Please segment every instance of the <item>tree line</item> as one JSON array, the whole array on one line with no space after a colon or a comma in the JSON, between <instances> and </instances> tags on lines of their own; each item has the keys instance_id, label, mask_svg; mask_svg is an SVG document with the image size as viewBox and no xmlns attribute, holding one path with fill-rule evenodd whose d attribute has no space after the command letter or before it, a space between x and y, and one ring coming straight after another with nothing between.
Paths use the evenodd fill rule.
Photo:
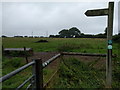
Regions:
<instances>
[{"instance_id":1,"label":"tree line","mask_svg":"<svg viewBox=\"0 0 120 90\"><path fill-rule=\"evenodd\" d=\"M105 28L104 33L100 33L96 35L87 34L81 33L81 32L78 28L74 27L73 27L69 29L64 29L57 33L60 35L51 35L48 37L53 38L107 38L107 27ZM119 33L113 36L113 41L116 42L120 43L120 31Z\"/></svg>"},{"instance_id":2,"label":"tree line","mask_svg":"<svg viewBox=\"0 0 120 90\"><path fill-rule=\"evenodd\" d=\"M81 33L81 32L77 27L73 27L69 29L64 29L58 32L58 35L49 35L49 38L107 38L107 27L105 28L104 33L100 33L96 35L88 34ZM120 42L120 31L119 34L114 35L113 38L114 41ZM45 37L43 36L33 36L35 37L31 36L13 36L17 38L17 37L21 38L25 37L23 38L29 37L30 38L34 38ZM8 36L2 35L3 38L4 36L4 38Z\"/></svg>"},{"instance_id":3,"label":"tree line","mask_svg":"<svg viewBox=\"0 0 120 90\"><path fill-rule=\"evenodd\" d=\"M87 34L81 33L81 32L78 28L74 27L73 27L69 29L64 29L57 33L60 35L51 35L48 37L55 38L106 38L107 36L107 29L106 27L104 31L105 31L102 35L102 33L95 35Z\"/></svg>"}]
</instances>

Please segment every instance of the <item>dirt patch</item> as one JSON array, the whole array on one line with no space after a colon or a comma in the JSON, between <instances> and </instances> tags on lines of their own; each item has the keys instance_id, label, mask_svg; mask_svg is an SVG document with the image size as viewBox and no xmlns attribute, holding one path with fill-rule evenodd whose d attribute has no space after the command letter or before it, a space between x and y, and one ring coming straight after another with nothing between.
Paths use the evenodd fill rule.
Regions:
<instances>
[{"instance_id":1,"label":"dirt patch","mask_svg":"<svg viewBox=\"0 0 120 90\"><path fill-rule=\"evenodd\" d=\"M93 66L95 68L99 68L97 69L104 68L105 68L106 61L106 57L102 57L98 56L100 57L96 56L87 56L73 55L64 55L63 58L75 58L81 61L86 63L90 63L95 62ZM28 61L30 62L35 59L41 59L43 63L44 62L48 60L54 56L60 53L58 52L34 52L33 56L28 57ZM59 63L59 62L61 59L62 58L57 58L57 59L53 61L50 65L46 66L49 68L53 68L53 69L57 67ZM25 58L23 61L26 63L26 62ZM9 56L9 57L6 58L13 58Z\"/></svg>"},{"instance_id":2,"label":"dirt patch","mask_svg":"<svg viewBox=\"0 0 120 90\"><path fill-rule=\"evenodd\" d=\"M57 52L34 52L34 55L28 58L30 62L31 61L34 59L38 59L38 58L42 59L42 62L44 62L51 58L57 54L59 53Z\"/></svg>"},{"instance_id":3,"label":"dirt patch","mask_svg":"<svg viewBox=\"0 0 120 90\"><path fill-rule=\"evenodd\" d=\"M96 68L100 69L101 68L105 68L106 58L105 57L91 56L86 56L72 55L64 55L64 58L75 58L83 62L88 63L93 63L93 67ZM60 52L34 52L34 55L33 56L28 58L30 63L33 59L38 59L38 58L42 59L42 62L44 62L51 58ZM58 63L61 58L58 58L58 59L54 61L49 65L46 67L50 68L54 68L58 66Z\"/></svg>"},{"instance_id":4,"label":"dirt patch","mask_svg":"<svg viewBox=\"0 0 120 90\"><path fill-rule=\"evenodd\" d=\"M52 70L52 71L51 75L50 73L49 76L44 76L45 80L44 78L45 82L43 83L48 83L48 85L49 85L48 81L51 77L59 68L60 62L62 61L59 61L65 58L75 58L83 62L87 63L91 63L92 67L99 69L105 68L105 57L90 56L86 56L74 55L63 55L63 58L62 56L59 58L58 58L51 63L46 67L44 68L48 70ZM42 60L42 62L44 62L51 58L60 52L35 52L33 56L31 57L29 57L29 62L33 60L31 59L36 59L41 58ZM55 78L55 76L51 79L54 80L53 78Z\"/></svg>"}]
</instances>

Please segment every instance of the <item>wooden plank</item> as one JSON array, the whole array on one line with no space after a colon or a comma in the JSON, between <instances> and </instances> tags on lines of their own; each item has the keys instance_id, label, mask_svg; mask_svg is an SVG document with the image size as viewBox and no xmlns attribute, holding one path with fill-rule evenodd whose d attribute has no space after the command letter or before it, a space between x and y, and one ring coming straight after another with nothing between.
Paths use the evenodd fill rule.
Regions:
<instances>
[{"instance_id":1,"label":"wooden plank","mask_svg":"<svg viewBox=\"0 0 120 90\"><path fill-rule=\"evenodd\" d=\"M104 54L92 53L83 53L71 52L64 52L60 54L65 55L74 55L87 56L97 56L106 57L107 55L108 54ZM117 56L113 54L112 57L116 57Z\"/></svg>"},{"instance_id":2,"label":"wooden plank","mask_svg":"<svg viewBox=\"0 0 120 90\"><path fill-rule=\"evenodd\" d=\"M62 55L75 55L88 56L99 56L106 57L106 54L102 54L92 53L81 53L69 52L63 52Z\"/></svg>"},{"instance_id":3,"label":"wooden plank","mask_svg":"<svg viewBox=\"0 0 120 90\"><path fill-rule=\"evenodd\" d=\"M106 9L99 9L91 10L87 10L85 13L86 16L101 16L108 15L108 8L104 8Z\"/></svg>"},{"instance_id":4,"label":"wooden plank","mask_svg":"<svg viewBox=\"0 0 120 90\"><path fill-rule=\"evenodd\" d=\"M4 51L24 51L24 48L4 48ZM26 51L28 51L32 50L32 48L26 48Z\"/></svg>"}]
</instances>

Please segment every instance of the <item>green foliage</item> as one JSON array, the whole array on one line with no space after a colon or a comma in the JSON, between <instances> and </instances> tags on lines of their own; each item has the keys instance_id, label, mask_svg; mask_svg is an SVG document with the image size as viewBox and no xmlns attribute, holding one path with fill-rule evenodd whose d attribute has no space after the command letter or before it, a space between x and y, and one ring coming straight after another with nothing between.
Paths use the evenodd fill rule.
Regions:
<instances>
[{"instance_id":1,"label":"green foliage","mask_svg":"<svg viewBox=\"0 0 120 90\"><path fill-rule=\"evenodd\" d=\"M73 28L68 29L70 30L64 29L59 32L59 36L63 38L68 38L79 37L81 34L80 30L75 27L71 27Z\"/></svg>"},{"instance_id":2,"label":"green foliage","mask_svg":"<svg viewBox=\"0 0 120 90\"><path fill-rule=\"evenodd\" d=\"M61 38L62 37L69 37L69 30L65 29L61 30L59 33Z\"/></svg>"},{"instance_id":3,"label":"green foliage","mask_svg":"<svg viewBox=\"0 0 120 90\"><path fill-rule=\"evenodd\" d=\"M107 35L107 26L104 31L105 32L104 35Z\"/></svg>"},{"instance_id":4,"label":"green foliage","mask_svg":"<svg viewBox=\"0 0 120 90\"><path fill-rule=\"evenodd\" d=\"M10 52L10 54L8 55L15 57L21 54L18 52Z\"/></svg>"},{"instance_id":5,"label":"green foliage","mask_svg":"<svg viewBox=\"0 0 120 90\"><path fill-rule=\"evenodd\" d=\"M6 52L6 54L4 55L10 56L17 57L30 56L30 53L26 51L27 52L21 51L12 51L10 52Z\"/></svg>"},{"instance_id":6,"label":"green foliage","mask_svg":"<svg viewBox=\"0 0 120 90\"><path fill-rule=\"evenodd\" d=\"M95 53L99 53L100 50L100 53L106 53L106 39L92 39L88 38L90 39L86 38L3 38L3 44L4 48L23 48L25 46L28 48L34 48L32 49L36 52L52 51L58 51L58 48L63 47L64 47L65 44L70 44L70 48L72 44L73 46L73 48L75 44L75 48L74 48L68 51L75 52L80 52ZM48 41L50 42L48 43L35 43L33 42L37 41L41 39L44 39ZM114 45L113 43L113 48L117 46L115 46L114 47L115 43ZM99 46L99 50L98 48ZM115 51L116 53L116 50Z\"/></svg>"},{"instance_id":7,"label":"green foliage","mask_svg":"<svg viewBox=\"0 0 120 90\"><path fill-rule=\"evenodd\" d=\"M56 88L103 88L104 86L104 81L103 83L104 76L100 75L103 73L98 70L96 70L93 68L88 66L88 64L86 64L74 58L70 58L68 59L63 60L63 62L60 67L59 74L59 79L55 86L54 87L54 88L58 87Z\"/></svg>"},{"instance_id":8,"label":"green foliage","mask_svg":"<svg viewBox=\"0 0 120 90\"><path fill-rule=\"evenodd\" d=\"M18 67L22 66L21 61L21 59L17 58L15 58L15 59L11 61L11 63L13 66L14 67Z\"/></svg>"},{"instance_id":9,"label":"green foliage","mask_svg":"<svg viewBox=\"0 0 120 90\"><path fill-rule=\"evenodd\" d=\"M11 58L5 57L3 55L2 62L2 76L3 76L17 69L27 63L24 62L24 58L22 58L18 57L20 58L16 57ZM25 81L30 75L31 77L31 67L28 68L24 70L18 74L7 80L2 83L2 87L6 89L9 88L18 88L16 87L23 83L23 81Z\"/></svg>"},{"instance_id":10,"label":"green foliage","mask_svg":"<svg viewBox=\"0 0 120 90\"><path fill-rule=\"evenodd\" d=\"M106 39L99 39L81 38L2 38L4 48L23 48L24 46L32 48L35 52L54 51L69 51L73 52L94 53L106 53ZM86 64L73 59L71 60L66 60L66 62L65 63L70 66L69 68L63 64L61 64L61 69L60 74L61 72L59 80L61 81L57 83L56 87L68 88L68 87L72 88L77 87L103 87L102 84L97 83L96 81L98 78L96 78L100 76L103 78L104 75L105 77L105 72L103 76L103 73L93 69ZM23 61L23 58L9 58L3 57L2 62L2 69L3 75L5 75L25 64ZM31 73L31 69L27 70L18 76L18 79L16 76L15 79L8 81L8 84L4 83L3 84L4 87L9 88L9 87L13 88L17 86L21 81L30 71ZM120 65L118 64L114 72L113 73L114 81L113 86L115 87L119 87L120 85L119 81ZM113 44L113 54L117 54L118 55L117 59L120 60L118 50L120 51L118 47L118 44L114 43ZM37 41L41 39L44 39L49 41L49 43L35 43L33 42ZM46 70L44 71L44 75L50 76L51 75L47 75L53 72L52 71ZM99 78L101 80L98 82L103 82L102 79ZM94 83L92 84L88 84L92 82ZM93 78L93 77L96 79L95 81ZM13 85L12 83L14 82L15 84ZM16 54L15 52L13 55ZM62 77L65 76L66 78ZM69 79L67 78L68 76L69 78ZM62 73L63 72L65 73ZM12 85L14 86L11 86Z\"/></svg>"},{"instance_id":11,"label":"green foliage","mask_svg":"<svg viewBox=\"0 0 120 90\"><path fill-rule=\"evenodd\" d=\"M65 44L64 44L58 47L58 51L69 51L74 49L75 48L77 47L73 46L73 44L69 44L67 43Z\"/></svg>"},{"instance_id":12,"label":"green foliage","mask_svg":"<svg viewBox=\"0 0 120 90\"><path fill-rule=\"evenodd\" d=\"M120 43L120 35L114 35L113 37L113 41L116 43Z\"/></svg>"},{"instance_id":13,"label":"green foliage","mask_svg":"<svg viewBox=\"0 0 120 90\"><path fill-rule=\"evenodd\" d=\"M113 73L112 77L113 75L113 81L112 79L113 83L112 81L112 87L116 88L120 88L120 59L115 61L114 60ZM116 59L118 59L117 57Z\"/></svg>"},{"instance_id":14,"label":"green foliage","mask_svg":"<svg viewBox=\"0 0 120 90\"><path fill-rule=\"evenodd\" d=\"M85 48L89 49L93 49L93 47L89 44L76 44L70 43L67 43L63 44L57 48L59 52L60 51L67 52L67 51L71 51L77 49L81 50L79 49L85 49ZM87 50L82 51L85 53L86 51Z\"/></svg>"},{"instance_id":15,"label":"green foliage","mask_svg":"<svg viewBox=\"0 0 120 90\"><path fill-rule=\"evenodd\" d=\"M22 63L25 62L23 60L25 59L16 57L12 58L9 58L3 57L2 62L2 70L3 70L2 74L5 75L20 67L24 65L26 63Z\"/></svg>"},{"instance_id":16,"label":"green foliage","mask_svg":"<svg viewBox=\"0 0 120 90\"><path fill-rule=\"evenodd\" d=\"M53 69L49 68L44 68L43 71L43 79L44 83L47 83L48 81L51 77L55 71Z\"/></svg>"},{"instance_id":17,"label":"green foliage","mask_svg":"<svg viewBox=\"0 0 120 90\"><path fill-rule=\"evenodd\" d=\"M31 66L26 69L22 71L16 75L2 83L3 86L2 87L6 89L7 88L15 88L21 84L28 78L31 76L32 70L32 66ZM2 76L3 76L13 71L26 64L24 60L23 62L24 58L17 57L11 58L3 57L2 62L3 62L2 65ZM48 68L46 69L47 68L43 69L44 80L45 84L49 79L53 73L55 71L53 70ZM29 83L28 83L23 87L26 88Z\"/></svg>"},{"instance_id":18,"label":"green foliage","mask_svg":"<svg viewBox=\"0 0 120 90\"><path fill-rule=\"evenodd\" d=\"M43 75L47 75L53 72L53 70L49 69L43 69Z\"/></svg>"},{"instance_id":19,"label":"green foliage","mask_svg":"<svg viewBox=\"0 0 120 90\"><path fill-rule=\"evenodd\" d=\"M73 36L78 37L81 35L81 31L75 27L73 27L69 29L70 36L73 37Z\"/></svg>"},{"instance_id":20,"label":"green foliage","mask_svg":"<svg viewBox=\"0 0 120 90\"><path fill-rule=\"evenodd\" d=\"M23 65L21 61L22 61L23 58L18 58L17 57L10 59L5 59L7 60L3 61L3 68L9 65L15 67L15 68L20 67Z\"/></svg>"},{"instance_id":21,"label":"green foliage","mask_svg":"<svg viewBox=\"0 0 120 90\"><path fill-rule=\"evenodd\" d=\"M3 82L2 84L2 88L5 89L9 89L16 88L21 84L28 78L32 75L31 72L31 67L28 68L24 70L18 74L17 74L9 79ZM28 83L22 88L26 88L29 83ZM9 68L10 68L10 67L9 66Z\"/></svg>"},{"instance_id":22,"label":"green foliage","mask_svg":"<svg viewBox=\"0 0 120 90\"><path fill-rule=\"evenodd\" d=\"M84 63L74 58L69 58L67 59L63 59L63 60L60 66L59 75L58 80L55 81L57 81L54 87L53 85L53 88L103 88L105 87L105 83L106 77L105 79L106 74L104 70L101 68L102 69L93 68L93 64L96 64L96 61L100 61L98 59L94 62ZM118 62L114 65L113 69L112 82L112 87L115 88L120 88L120 76L119 78L120 74L120 62Z\"/></svg>"}]
</instances>

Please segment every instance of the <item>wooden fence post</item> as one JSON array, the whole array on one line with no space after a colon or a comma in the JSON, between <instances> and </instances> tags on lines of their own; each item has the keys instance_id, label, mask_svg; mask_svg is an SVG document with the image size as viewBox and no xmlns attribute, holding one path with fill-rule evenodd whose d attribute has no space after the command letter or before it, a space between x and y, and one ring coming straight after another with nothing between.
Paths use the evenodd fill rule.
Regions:
<instances>
[{"instance_id":1,"label":"wooden fence post","mask_svg":"<svg viewBox=\"0 0 120 90\"><path fill-rule=\"evenodd\" d=\"M108 47L107 46L108 50L106 51L108 51L107 54L106 67L106 86L107 88L111 88L112 80L112 41L113 27L113 23L114 9L114 2L109 2L109 7L108 20L108 24L107 35L107 39L108 45L107 43Z\"/></svg>"},{"instance_id":2,"label":"wooden fence post","mask_svg":"<svg viewBox=\"0 0 120 90\"><path fill-rule=\"evenodd\" d=\"M2 44L2 56L4 53L4 48Z\"/></svg>"},{"instance_id":3,"label":"wooden fence post","mask_svg":"<svg viewBox=\"0 0 120 90\"><path fill-rule=\"evenodd\" d=\"M36 59L35 62L35 86L36 90L44 89L43 88L43 71L42 60L40 59Z\"/></svg>"},{"instance_id":4,"label":"wooden fence post","mask_svg":"<svg viewBox=\"0 0 120 90\"><path fill-rule=\"evenodd\" d=\"M25 46L24 49L25 55L26 63L28 63L28 59L26 53L27 55L26 48Z\"/></svg>"}]
</instances>

